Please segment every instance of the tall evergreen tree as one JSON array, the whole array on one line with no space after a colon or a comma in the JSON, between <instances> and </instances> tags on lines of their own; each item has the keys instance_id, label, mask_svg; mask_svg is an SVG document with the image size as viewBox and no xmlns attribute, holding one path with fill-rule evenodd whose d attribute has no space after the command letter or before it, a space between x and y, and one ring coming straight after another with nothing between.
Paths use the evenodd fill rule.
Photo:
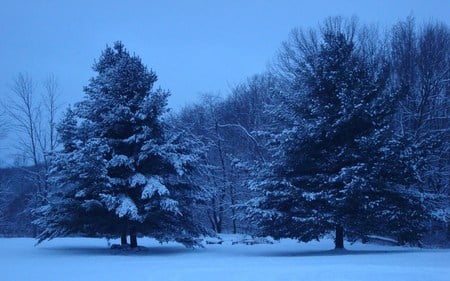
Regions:
<instances>
[{"instance_id":1,"label":"tall evergreen tree","mask_svg":"<svg viewBox=\"0 0 450 281\"><path fill-rule=\"evenodd\" d=\"M274 143L275 156L252 183L253 188L259 190L263 195L252 200L249 209L251 218L259 224L263 233L277 238L290 237L305 241L318 239L331 232L335 232L335 248L344 248L344 236L350 239L363 238L371 234L390 234L404 241L417 241L421 225L422 207L418 198L412 191L403 187L414 180L411 168L411 156L401 140L393 138L389 125L397 99L397 93L388 87L389 66L376 42L366 37L358 38L359 30L355 21L346 21L341 18L329 18L318 32L312 30L308 33L295 30L290 41L284 45L285 49L280 58L279 73L283 82L279 98L280 104L274 112L285 129L278 134Z\"/></svg>"},{"instance_id":2,"label":"tall evergreen tree","mask_svg":"<svg viewBox=\"0 0 450 281\"><path fill-rule=\"evenodd\" d=\"M53 179L55 191L47 206L39 210L44 215L36 222L46 227L38 239L42 240L74 233L112 237L120 236L123 244L127 244L127 234L129 234L131 247L137 247L137 234L152 236L161 241L176 240L190 246L195 243L193 238L201 233L201 228L195 224L190 211L198 188L189 181L188 172L193 169L197 157L195 143L188 142L182 132L169 131L162 118L166 110L168 92L153 88L157 78L156 74L145 67L138 56L130 55L121 42L116 42L113 47L107 47L93 68L97 74L84 89L86 95L84 100L68 111L59 129L64 148L54 159Z\"/></svg>"}]
</instances>

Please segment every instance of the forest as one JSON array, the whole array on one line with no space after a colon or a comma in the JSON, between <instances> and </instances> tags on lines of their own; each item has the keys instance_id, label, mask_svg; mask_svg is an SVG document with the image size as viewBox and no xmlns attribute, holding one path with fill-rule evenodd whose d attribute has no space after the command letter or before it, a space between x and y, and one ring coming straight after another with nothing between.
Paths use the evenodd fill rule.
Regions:
<instances>
[{"instance_id":1,"label":"forest","mask_svg":"<svg viewBox=\"0 0 450 281\"><path fill-rule=\"evenodd\" d=\"M450 243L450 29L442 21L417 24L413 17L400 21L385 31L354 18L331 17L308 29L293 29L267 68L233 87L228 95L203 94L200 101L177 110L169 110L167 100L171 90L156 87L158 74L119 41L104 49L92 67L94 74L83 89L84 99L66 109L61 107L59 87L56 76L50 76L38 87L30 75L19 73L14 80L9 94L1 100L0 137L17 134L20 151L13 167L0 169L0 235L7 237L35 237L38 242L64 236L120 238L122 245L137 247L139 237L152 237L162 242L175 241L192 248L199 244L199 237L228 233L245 233L256 237L291 238L304 242L321 239L332 234L336 249L345 248L345 242L368 241L374 237L393 239L400 245L449 247Z\"/></svg>"}]
</instances>

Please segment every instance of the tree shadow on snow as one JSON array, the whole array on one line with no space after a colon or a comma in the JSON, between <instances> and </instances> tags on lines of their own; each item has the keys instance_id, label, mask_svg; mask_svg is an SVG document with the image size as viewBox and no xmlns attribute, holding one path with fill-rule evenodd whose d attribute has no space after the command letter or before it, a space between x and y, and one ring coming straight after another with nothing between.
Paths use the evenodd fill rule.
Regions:
<instances>
[{"instance_id":1,"label":"tree shadow on snow","mask_svg":"<svg viewBox=\"0 0 450 281\"><path fill-rule=\"evenodd\" d=\"M166 256L182 254L188 254L192 252L192 249L188 249L181 245L177 246L162 245L160 246L144 247L140 247L136 249L113 249L107 246L104 247L100 246L62 246L40 247L42 251L43 250L56 255L69 255L80 256L84 255L91 256Z\"/></svg>"},{"instance_id":2,"label":"tree shadow on snow","mask_svg":"<svg viewBox=\"0 0 450 281\"><path fill-rule=\"evenodd\" d=\"M376 255L397 254L414 252L414 250L405 249L397 250L346 250L348 249L340 250L332 250L321 250L313 251L315 250L301 251L302 250L296 251L276 251L266 252L262 254L263 256L278 257L299 257L332 256L342 256L365 255Z\"/></svg>"}]
</instances>

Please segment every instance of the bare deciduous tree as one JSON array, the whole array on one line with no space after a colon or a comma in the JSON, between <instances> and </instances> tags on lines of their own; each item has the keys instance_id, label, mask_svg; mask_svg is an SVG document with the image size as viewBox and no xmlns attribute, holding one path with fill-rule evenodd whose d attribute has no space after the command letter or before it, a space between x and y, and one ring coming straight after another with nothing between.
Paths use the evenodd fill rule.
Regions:
<instances>
[{"instance_id":1,"label":"bare deciduous tree","mask_svg":"<svg viewBox=\"0 0 450 281\"><path fill-rule=\"evenodd\" d=\"M17 159L24 158L18 164L28 176L29 180L35 187L32 206L35 208L40 206L46 199L49 184L48 180L49 158L50 152L54 151L57 147L56 124L59 91L57 81L55 77L51 75L43 82L43 92L40 96L37 92L37 85L28 74L19 73L13 81L11 88L11 93L3 102L3 107L7 116L11 121L11 131L16 133L17 142L16 149L19 151ZM26 169L22 166L31 166Z\"/></svg>"},{"instance_id":2,"label":"bare deciduous tree","mask_svg":"<svg viewBox=\"0 0 450 281\"><path fill-rule=\"evenodd\" d=\"M60 91L56 77L54 75L50 75L45 79L44 83L45 92L43 95L43 104L47 115L46 117L48 128L47 136L48 140L48 145L45 146L47 151L51 152L55 150L58 144L56 132L56 122L57 114L60 108L60 104L58 102L60 94Z\"/></svg>"},{"instance_id":3,"label":"bare deciduous tree","mask_svg":"<svg viewBox=\"0 0 450 281\"><path fill-rule=\"evenodd\" d=\"M449 221L448 206L450 191L449 181L450 153L450 147L448 141L450 133L450 31L447 25L440 23L428 23L419 28L415 24L414 19L410 17L394 26L391 37L392 50L393 80L402 93L402 99L396 117L396 123L399 134L411 139L415 146L428 151L422 159L425 168L418 171L421 181L422 189L428 194L431 200L426 200L431 208L440 211L432 212L443 221ZM450 223L448 227L448 237L450 237Z\"/></svg>"},{"instance_id":4,"label":"bare deciduous tree","mask_svg":"<svg viewBox=\"0 0 450 281\"><path fill-rule=\"evenodd\" d=\"M11 89L11 93L3 103L5 111L12 121L11 127L17 132L18 142L17 148L27 160L30 165L37 166L48 163L48 153L55 150L57 146L56 125L56 120L59 107L58 101L59 95L59 88L55 76L50 75L43 81L43 94L37 95L37 85L28 74L19 73L13 82Z\"/></svg>"},{"instance_id":5,"label":"bare deciduous tree","mask_svg":"<svg viewBox=\"0 0 450 281\"><path fill-rule=\"evenodd\" d=\"M8 114L13 121L15 130L19 133L19 147L18 147L27 158L31 161L34 166L38 166L41 161L43 156L39 149L39 135L38 130L40 126L41 108L36 96L36 86L31 77L27 74L19 73L14 80L11 88L12 94L8 97L4 106Z\"/></svg>"},{"instance_id":6,"label":"bare deciduous tree","mask_svg":"<svg viewBox=\"0 0 450 281\"><path fill-rule=\"evenodd\" d=\"M5 119L5 115L4 111L0 108L0 139L4 138L6 136L7 132L7 124Z\"/></svg>"}]
</instances>

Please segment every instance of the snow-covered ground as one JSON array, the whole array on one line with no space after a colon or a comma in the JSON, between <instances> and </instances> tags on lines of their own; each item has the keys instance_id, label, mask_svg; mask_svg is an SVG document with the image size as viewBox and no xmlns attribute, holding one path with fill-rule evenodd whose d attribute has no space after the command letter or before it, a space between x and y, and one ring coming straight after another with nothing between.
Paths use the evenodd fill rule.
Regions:
<instances>
[{"instance_id":1,"label":"snow-covered ground","mask_svg":"<svg viewBox=\"0 0 450 281\"><path fill-rule=\"evenodd\" d=\"M0 281L41 280L75 280L80 281L97 280L159 280L164 281L173 280L194 281L209 280L282 280L347 280L414 280L427 281L450 280L450 250L436 250L355 244L347 246L348 251L332 252L333 244L331 240L304 244L289 240L282 240L273 244L246 245L242 244L232 245L231 240L237 237L226 236L222 245L208 244L202 249L187 249L175 243L160 244L151 239L139 239L140 244L149 248L136 252L109 249L105 239L70 238L56 239L34 247L35 240L24 238L0 238Z\"/></svg>"}]
</instances>

